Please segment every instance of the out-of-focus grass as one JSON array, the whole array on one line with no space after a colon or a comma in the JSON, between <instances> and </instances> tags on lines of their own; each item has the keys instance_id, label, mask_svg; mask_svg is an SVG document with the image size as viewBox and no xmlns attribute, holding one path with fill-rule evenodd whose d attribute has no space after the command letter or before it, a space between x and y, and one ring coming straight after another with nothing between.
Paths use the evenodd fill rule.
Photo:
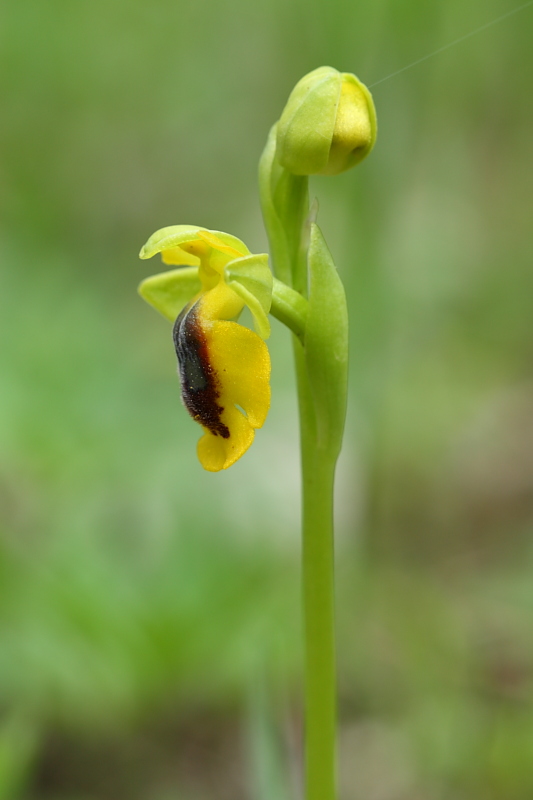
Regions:
<instances>
[{"instance_id":1,"label":"out-of-focus grass","mask_svg":"<svg viewBox=\"0 0 533 800\"><path fill-rule=\"evenodd\" d=\"M274 399L270 419L246 458L224 475L205 475L194 458L197 430L180 406L168 325L135 297L135 285L153 266L135 258L141 244L156 227L184 221L235 232L256 251L266 248L255 189L256 163L268 132L296 79L321 63L353 71L369 84L510 9L476 0L468 4L304 2L206 4L21 0L2 9L1 83L0 464L0 799L88 800L246 797L247 710L250 680L266 674L275 696L287 694L298 718L299 647L296 419L286 335L276 326L272 342ZM524 800L531 798L533 572L531 538L533 483L531 164L531 10L526 10L375 88L381 135L372 157L353 173L314 182L323 228L346 283L351 313L351 406L339 485L339 650L342 784L345 800L403 800L407 797ZM279 724L297 740L297 724ZM265 732L270 721L258 718L255 730ZM266 760L273 750L261 733Z\"/></svg>"}]
</instances>

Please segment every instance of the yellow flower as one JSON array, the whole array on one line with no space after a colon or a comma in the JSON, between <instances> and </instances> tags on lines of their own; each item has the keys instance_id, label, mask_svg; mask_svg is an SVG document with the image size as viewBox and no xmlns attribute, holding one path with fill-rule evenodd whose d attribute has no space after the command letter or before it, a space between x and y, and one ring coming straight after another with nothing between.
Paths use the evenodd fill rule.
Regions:
<instances>
[{"instance_id":1,"label":"yellow flower","mask_svg":"<svg viewBox=\"0 0 533 800\"><path fill-rule=\"evenodd\" d=\"M239 239L228 234L187 225L163 228L152 235L140 252L142 259L161 253L164 264L180 267L151 277L140 283L139 292L144 299L174 323L173 336L178 361L183 403L192 417L201 424L204 431L197 448L199 460L206 470L215 471L227 468L240 458L252 443L255 429L263 426L270 404L270 357L264 341L270 333L268 318L272 293L272 277L266 255L253 255ZM246 305L251 310L257 333L235 322Z\"/></svg>"}]
</instances>

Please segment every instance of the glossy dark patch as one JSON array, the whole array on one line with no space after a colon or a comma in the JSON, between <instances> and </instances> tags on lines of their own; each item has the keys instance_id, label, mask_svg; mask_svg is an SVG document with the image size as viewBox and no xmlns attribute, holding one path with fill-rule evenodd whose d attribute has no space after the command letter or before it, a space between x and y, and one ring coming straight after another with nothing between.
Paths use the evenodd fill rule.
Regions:
<instances>
[{"instance_id":1,"label":"glossy dark patch","mask_svg":"<svg viewBox=\"0 0 533 800\"><path fill-rule=\"evenodd\" d=\"M210 362L206 339L198 317L199 300L192 307L184 309L177 318L173 330L173 338L178 360L183 402L191 416L214 434L226 439L230 437L230 431L220 418L223 408L218 403L220 395L218 378Z\"/></svg>"}]
</instances>

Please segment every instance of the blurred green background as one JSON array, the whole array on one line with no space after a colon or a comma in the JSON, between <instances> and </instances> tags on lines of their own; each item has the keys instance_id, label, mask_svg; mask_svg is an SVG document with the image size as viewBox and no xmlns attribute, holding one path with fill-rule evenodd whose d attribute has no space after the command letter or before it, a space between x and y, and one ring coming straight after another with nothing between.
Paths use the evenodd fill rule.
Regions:
<instances>
[{"instance_id":1,"label":"blurred green background","mask_svg":"<svg viewBox=\"0 0 533 800\"><path fill-rule=\"evenodd\" d=\"M225 474L204 474L195 457L198 430L181 407L169 325L136 297L137 283L158 266L137 260L138 249L157 227L187 222L232 232L257 253L266 249L256 190L256 166L267 135L298 78L323 63L355 73L369 85L513 8L501 0L458 2L313 0L208 3L164 0L6 0L0 12L1 154L0 423L0 800L286 800L297 797L301 724L297 421L288 334L276 324L272 337L273 402L269 420L246 457ZM371 158L349 174L313 181L322 227L346 284L351 314L351 389L347 435L338 478L338 634L342 800L527 800L533 796L533 366L531 222L533 9L529 8L374 88L381 133Z\"/></svg>"}]
</instances>

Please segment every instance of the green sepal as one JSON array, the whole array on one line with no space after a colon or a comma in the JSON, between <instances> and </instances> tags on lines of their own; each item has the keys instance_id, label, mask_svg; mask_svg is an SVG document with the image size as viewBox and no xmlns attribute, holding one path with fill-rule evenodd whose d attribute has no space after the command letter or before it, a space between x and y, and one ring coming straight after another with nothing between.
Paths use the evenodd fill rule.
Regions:
<instances>
[{"instance_id":1,"label":"green sepal","mask_svg":"<svg viewBox=\"0 0 533 800\"><path fill-rule=\"evenodd\" d=\"M174 322L181 311L195 296L201 292L202 285L198 275L198 267L184 267L151 276L143 281L138 288L139 295L170 321Z\"/></svg>"},{"instance_id":2,"label":"green sepal","mask_svg":"<svg viewBox=\"0 0 533 800\"><path fill-rule=\"evenodd\" d=\"M269 267L267 254L254 254L230 262L225 269L225 281L244 301L249 308L253 316L256 331L264 340L270 336L270 325L268 317L272 301L273 276Z\"/></svg>"},{"instance_id":3,"label":"green sepal","mask_svg":"<svg viewBox=\"0 0 533 800\"><path fill-rule=\"evenodd\" d=\"M223 243L235 249L243 255L250 254L249 250L240 239L224 232L207 229L192 225L177 225L163 228L155 232L148 240L142 248L139 255L140 259L147 259L158 253L198 239L197 233L204 230L208 233L213 234L219 238Z\"/></svg>"},{"instance_id":4,"label":"green sepal","mask_svg":"<svg viewBox=\"0 0 533 800\"><path fill-rule=\"evenodd\" d=\"M176 225L162 228L153 233L141 249L138 257L142 259L147 259L152 257L163 250L178 246L183 242L190 241L196 238L196 232L201 228L191 225Z\"/></svg>"},{"instance_id":5,"label":"green sepal","mask_svg":"<svg viewBox=\"0 0 533 800\"><path fill-rule=\"evenodd\" d=\"M346 413L348 360L348 315L344 288L322 234L318 226L312 222L308 254L309 280L308 313L305 334L305 355L310 386L314 404L319 445L331 455L336 457L341 447Z\"/></svg>"}]
</instances>

